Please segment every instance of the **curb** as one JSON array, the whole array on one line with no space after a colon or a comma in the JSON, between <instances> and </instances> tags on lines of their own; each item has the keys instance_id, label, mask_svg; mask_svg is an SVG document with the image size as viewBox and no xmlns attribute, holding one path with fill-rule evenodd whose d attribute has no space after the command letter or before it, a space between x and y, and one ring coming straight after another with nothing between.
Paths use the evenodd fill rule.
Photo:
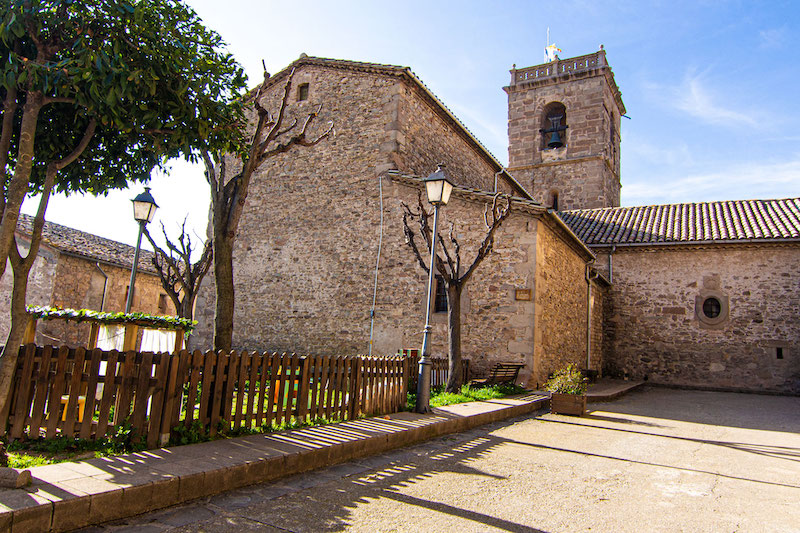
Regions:
<instances>
[{"instance_id":1,"label":"curb","mask_svg":"<svg viewBox=\"0 0 800 533\"><path fill-rule=\"evenodd\" d=\"M413 444L447 434L464 431L493 422L532 413L546 406L547 396L530 394L525 396L453 405L436 409L425 415L403 412L382 417L362 419L277 433L261 434L170 448L155 449L126 455L55 464L32 468L33 485L23 489L0 490L0 531L19 533L52 531L61 532L137 515L245 486L264 482Z\"/></svg>"}]
</instances>

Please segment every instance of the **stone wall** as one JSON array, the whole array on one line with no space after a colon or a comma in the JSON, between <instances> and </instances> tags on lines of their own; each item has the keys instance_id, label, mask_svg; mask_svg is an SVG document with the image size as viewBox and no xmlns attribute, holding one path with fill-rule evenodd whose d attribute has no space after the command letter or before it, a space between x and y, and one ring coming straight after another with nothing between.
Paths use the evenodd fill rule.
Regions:
<instances>
[{"instance_id":1,"label":"stone wall","mask_svg":"<svg viewBox=\"0 0 800 533\"><path fill-rule=\"evenodd\" d=\"M618 108L611 85L614 79L601 68L589 72L548 78L507 87L509 112L509 168L538 201L548 206L552 206L552 193L558 192L560 210L618 206L620 199L619 165L620 159L620 118L622 111ZM549 149L540 130L551 127L545 116L545 107L552 102L559 102L566 107L565 124L569 127L560 134L565 144L562 148Z\"/></svg>"},{"instance_id":2,"label":"stone wall","mask_svg":"<svg viewBox=\"0 0 800 533\"><path fill-rule=\"evenodd\" d=\"M427 277L404 240L401 201L415 206L422 184L402 174L415 173L425 177L443 160L458 184L492 189L494 174L490 165L399 77L313 65L301 65L295 73L295 83L309 83L308 101L291 101L288 117L299 117L323 104L315 128L320 129L335 120L336 136L310 148L296 148L265 163L254 175L234 250L236 296L234 342L236 348L327 354L368 353L372 326L372 353L385 354L421 346ZM484 260L464 289L462 305L462 351L476 374L483 374L497 361L520 361L528 365L521 378L529 383L534 365L534 310L540 285L536 281L537 253L552 253L546 267L555 270L552 282L541 283L542 291L550 291L545 314L562 346L574 339L585 349L586 297L583 263L574 250L563 245L564 236L553 233L546 244L537 242L537 217L549 215L530 205L516 210L497 233L493 253ZM441 214L442 236L455 224L454 234L462 244L463 270L470 264L485 234L483 211L491 196L457 191ZM208 279L199 298L196 317L201 323L191 341L193 347L208 348L212 339L214 298L212 280ZM443 357L447 352L447 313L433 314L432 353ZM563 332L562 314L574 307L581 313L581 331ZM573 273L580 293L579 306L558 302ZM273 107L283 83L276 83L265 98ZM380 243L374 323L370 320ZM563 269L559 262L577 259L580 267Z\"/></svg>"},{"instance_id":3,"label":"stone wall","mask_svg":"<svg viewBox=\"0 0 800 533\"><path fill-rule=\"evenodd\" d=\"M477 268L465 286L462 296L462 355L470 360L470 367L475 375L485 375L493 364L500 361L521 362L529 366L520 377L527 379L533 359L533 299L518 299L517 290L533 292L536 245L536 218L526 213L516 212L507 219L496 233L493 251ZM427 277L403 238L400 200L415 205L418 188L397 182L392 190L391 213L386 217L390 224L384 237L384 267L381 272L376 313L376 348L385 353L395 352L397 348L418 348L421 343L425 312L425 293ZM486 233L483 217L486 200L455 193L449 204L440 211L441 234L446 238L454 223L454 235L461 243L462 273L471 264ZM447 355L447 313L433 313L432 353L443 357Z\"/></svg>"},{"instance_id":4,"label":"stone wall","mask_svg":"<svg viewBox=\"0 0 800 533\"><path fill-rule=\"evenodd\" d=\"M613 255L613 285L610 293L611 313L608 319L608 334L612 354L605 368L611 373L664 384L753 391L800 393L800 293L797 289L800 284L800 249L796 246L732 246L726 247L627 248L618 247ZM729 317L717 325L706 325L698 319L696 312L698 296L717 295L729 304ZM607 264L607 255L602 255L597 263Z\"/></svg>"},{"instance_id":5,"label":"stone wall","mask_svg":"<svg viewBox=\"0 0 800 533\"><path fill-rule=\"evenodd\" d=\"M292 93L287 117L300 119L322 103L321 113L315 122L317 133L334 120L337 135L311 148L298 147L265 163L254 175L235 247L236 316L234 337L236 345L249 348L347 353L366 352L375 264L380 222L380 191L379 175L390 168L425 177L444 161L457 184L493 189L494 173L490 163L423 98L420 91L398 76L315 65L301 65L295 73L294 85L309 84L308 100L299 102ZM214 306L213 277L208 275L198 298L196 316L199 324L190 341L191 346L205 348L212 344ZM392 205L384 197L386 225L394 224L397 238L401 238L399 202ZM265 96L265 105L276 110L284 82L276 82ZM394 341L381 345L382 352L410 345L397 339L393 325L380 325ZM354 316L346 320L324 310L339 306L350 306ZM500 183L500 190L508 192L508 184Z\"/></svg>"},{"instance_id":6,"label":"stone wall","mask_svg":"<svg viewBox=\"0 0 800 533\"><path fill-rule=\"evenodd\" d=\"M397 112L399 121L397 135L396 156L397 168L407 173L424 177L435 171L439 163L447 164L447 170L457 185L489 191L494 190L494 179L495 167L488 161L486 156L471 148L468 144L452 125L447 123L411 86L404 85L397 96Z\"/></svg>"},{"instance_id":7,"label":"stone wall","mask_svg":"<svg viewBox=\"0 0 800 533\"><path fill-rule=\"evenodd\" d=\"M605 302L607 298L607 286L593 279L592 283L591 347L591 353L589 369L594 370L601 374L604 366L604 362L607 358L607 343L604 334Z\"/></svg>"},{"instance_id":8,"label":"stone wall","mask_svg":"<svg viewBox=\"0 0 800 533\"><path fill-rule=\"evenodd\" d=\"M583 369L586 364L587 311L587 284L585 280L585 258L566 242L556 227L540 222L537 232L537 251L535 305L536 329L535 333L534 372L528 384L533 387L542 384L551 373L573 363Z\"/></svg>"},{"instance_id":9,"label":"stone wall","mask_svg":"<svg viewBox=\"0 0 800 533\"><path fill-rule=\"evenodd\" d=\"M94 261L60 253L53 283L52 299L46 304L67 308L100 310L102 300L104 277ZM58 320L40 321L37 330L36 343L45 344L65 344L71 346L85 346L89 339L90 325ZM165 294L158 277L147 272L138 272L136 280L136 290L131 312L174 315L176 311L171 301L167 297L165 313L159 310L160 295ZM130 269L107 264L99 264L108 279L104 311L113 312L122 312L125 308L127 289L130 279Z\"/></svg>"},{"instance_id":10,"label":"stone wall","mask_svg":"<svg viewBox=\"0 0 800 533\"><path fill-rule=\"evenodd\" d=\"M391 158L393 110L396 106L398 79L371 73L304 65L295 72L295 84L309 83L308 101L289 100L288 119L302 119L323 104L309 137L314 137L326 129L330 121L335 121L336 135L311 148L297 147L264 163L254 175L234 249L236 296L234 343L239 347L307 352L319 346L330 346L326 353L353 353L366 351L363 320L340 321L324 311L334 305L352 305L354 314L367 317L371 303L371 288L363 285L374 268L380 215L379 173L395 165ZM214 308L213 279L206 279L198 301L196 317L200 323L192 338L192 346L204 348L211 346ZM265 105L277 112L277 94L282 91L283 82L278 82L267 95Z\"/></svg>"}]
</instances>

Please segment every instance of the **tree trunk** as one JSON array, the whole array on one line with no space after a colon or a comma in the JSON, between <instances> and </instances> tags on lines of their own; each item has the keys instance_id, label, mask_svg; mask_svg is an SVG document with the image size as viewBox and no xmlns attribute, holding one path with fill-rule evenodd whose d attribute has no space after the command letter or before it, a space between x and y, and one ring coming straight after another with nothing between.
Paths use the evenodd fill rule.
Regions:
<instances>
[{"instance_id":1,"label":"tree trunk","mask_svg":"<svg viewBox=\"0 0 800 533\"><path fill-rule=\"evenodd\" d=\"M448 361L449 365L448 378L446 392L459 393L463 382L461 348L461 297L463 286L461 283L451 283L447 290L448 312Z\"/></svg>"},{"instance_id":2,"label":"tree trunk","mask_svg":"<svg viewBox=\"0 0 800 533\"><path fill-rule=\"evenodd\" d=\"M15 166L14 173L5 190L5 199L0 227L0 280L5 272L6 264L5 259L8 255L12 245L21 207L28 189L28 185L31 172L34 152L34 142L39 113L42 106L42 93L29 93L23 111L19 137L17 159Z\"/></svg>"},{"instance_id":3,"label":"tree trunk","mask_svg":"<svg viewBox=\"0 0 800 533\"><path fill-rule=\"evenodd\" d=\"M30 317L26 309L26 296L29 271L33 262L26 261L12 266L14 279L13 283L11 305L11 327L0 361L0 413L6 412L7 404L10 399L13 377L17 365L19 350L24 338L25 333ZM0 433L4 433L6 428L0 428Z\"/></svg>"},{"instance_id":4,"label":"tree trunk","mask_svg":"<svg viewBox=\"0 0 800 533\"><path fill-rule=\"evenodd\" d=\"M232 254L233 242L225 236L215 232L213 241L214 251L214 265L216 296L216 303L214 333L214 349L229 351L232 347L232 343L234 312L234 288Z\"/></svg>"}]
</instances>

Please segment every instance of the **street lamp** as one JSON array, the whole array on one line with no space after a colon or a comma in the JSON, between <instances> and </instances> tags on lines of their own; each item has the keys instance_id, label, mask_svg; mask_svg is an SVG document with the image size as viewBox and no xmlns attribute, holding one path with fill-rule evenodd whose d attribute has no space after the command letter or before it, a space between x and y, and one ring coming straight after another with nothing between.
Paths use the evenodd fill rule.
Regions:
<instances>
[{"instance_id":1,"label":"street lamp","mask_svg":"<svg viewBox=\"0 0 800 533\"><path fill-rule=\"evenodd\" d=\"M133 204L134 218L139 224L139 232L133 261L125 311L125 313L130 313L133 301L134 287L141 245L142 237L145 225L153 220L156 211L158 206L150 193L150 188L145 186L145 191L136 196L132 201Z\"/></svg>"},{"instance_id":2,"label":"street lamp","mask_svg":"<svg viewBox=\"0 0 800 533\"><path fill-rule=\"evenodd\" d=\"M453 185L446 173L444 164L440 164L434 173L428 176L424 181L429 202L434 206L433 236L432 236L427 295L426 316L421 355L419 362L416 403L415 409L416 413L426 413L430 411L430 389L431 371L430 350L430 334L431 330L430 315L435 267L435 253L439 207L446 205L449 200Z\"/></svg>"}]
</instances>

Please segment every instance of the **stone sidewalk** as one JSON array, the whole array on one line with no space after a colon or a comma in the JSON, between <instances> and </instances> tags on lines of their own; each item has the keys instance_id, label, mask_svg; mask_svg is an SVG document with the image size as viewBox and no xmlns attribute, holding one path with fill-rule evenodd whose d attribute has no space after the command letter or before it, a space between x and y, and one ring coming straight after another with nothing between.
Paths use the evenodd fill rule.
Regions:
<instances>
[{"instance_id":1,"label":"stone sidewalk","mask_svg":"<svg viewBox=\"0 0 800 533\"><path fill-rule=\"evenodd\" d=\"M279 433L263 434L117 456L62 463L32 468L33 485L24 489L0 489L0 530L14 533L66 531L159 509L237 488L339 463L409 445L438 436L467 430L485 424L537 411L546 405L547 394L532 393L525 396L455 405L436 409L429 415L402 412L383 417L357 420Z\"/></svg>"},{"instance_id":2,"label":"stone sidewalk","mask_svg":"<svg viewBox=\"0 0 800 533\"><path fill-rule=\"evenodd\" d=\"M590 385L586 393L588 403L612 401L619 398L629 392L636 389L640 388L647 383L644 381L638 381L607 378L601 378L595 383Z\"/></svg>"}]
</instances>

